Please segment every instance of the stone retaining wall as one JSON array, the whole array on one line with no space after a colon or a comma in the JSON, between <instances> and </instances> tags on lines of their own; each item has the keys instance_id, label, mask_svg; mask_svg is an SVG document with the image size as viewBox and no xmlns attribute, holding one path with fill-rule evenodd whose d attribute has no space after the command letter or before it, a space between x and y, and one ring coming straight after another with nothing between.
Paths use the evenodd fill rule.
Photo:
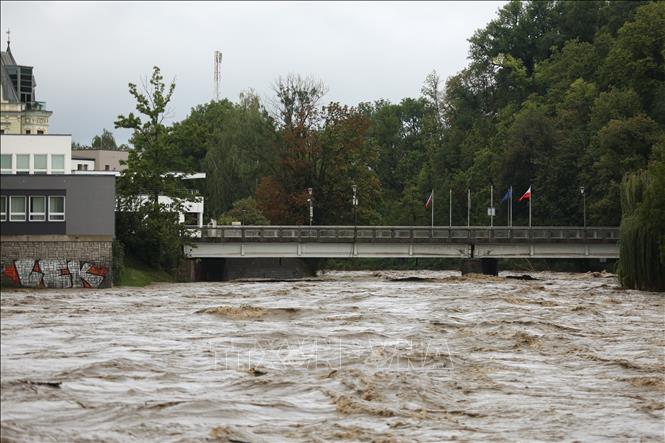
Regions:
<instances>
[{"instance_id":1,"label":"stone retaining wall","mask_svg":"<svg viewBox=\"0 0 665 443\"><path fill-rule=\"evenodd\" d=\"M1 244L1 259L2 269L1 280L2 286L15 287L48 288L88 288L111 287L113 283L112 268L112 239L101 240L57 239L42 240L26 239L15 239L3 237Z\"/></svg>"}]
</instances>

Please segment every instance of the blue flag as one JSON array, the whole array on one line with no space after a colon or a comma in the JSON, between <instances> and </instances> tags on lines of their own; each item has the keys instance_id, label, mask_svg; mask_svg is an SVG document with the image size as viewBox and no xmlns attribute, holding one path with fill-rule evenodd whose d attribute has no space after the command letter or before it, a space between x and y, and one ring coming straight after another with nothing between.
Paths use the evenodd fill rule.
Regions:
<instances>
[{"instance_id":1,"label":"blue flag","mask_svg":"<svg viewBox=\"0 0 665 443\"><path fill-rule=\"evenodd\" d=\"M501 200L500 204L504 203L504 201L513 199L512 198L512 186L511 186Z\"/></svg>"}]
</instances>

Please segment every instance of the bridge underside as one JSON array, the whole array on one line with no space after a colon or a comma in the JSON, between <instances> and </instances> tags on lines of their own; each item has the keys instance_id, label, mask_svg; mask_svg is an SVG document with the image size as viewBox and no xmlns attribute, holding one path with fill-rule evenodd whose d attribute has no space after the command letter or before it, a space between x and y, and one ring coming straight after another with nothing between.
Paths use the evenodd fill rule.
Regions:
<instances>
[{"instance_id":1,"label":"bridge underside","mask_svg":"<svg viewBox=\"0 0 665 443\"><path fill-rule=\"evenodd\" d=\"M615 243L529 243L484 243L475 245L448 243L398 243L292 242L231 242L223 243L201 241L185 248L185 255L192 258L354 258L505 258L619 258L619 245Z\"/></svg>"}]
</instances>

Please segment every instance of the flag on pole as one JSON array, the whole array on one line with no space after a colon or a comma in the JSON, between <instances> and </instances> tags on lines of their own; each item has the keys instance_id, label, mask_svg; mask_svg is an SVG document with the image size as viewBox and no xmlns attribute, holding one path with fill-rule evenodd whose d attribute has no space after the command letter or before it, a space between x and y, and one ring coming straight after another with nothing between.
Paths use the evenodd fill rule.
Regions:
<instances>
[{"instance_id":1,"label":"flag on pole","mask_svg":"<svg viewBox=\"0 0 665 443\"><path fill-rule=\"evenodd\" d=\"M526 192L518 199L518 202L520 202L524 200L530 200L531 198L531 185Z\"/></svg>"},{"instance_id":2,"label":"flag on pole","mask_svg":"<svg viewBox=\"0 0 665 443\"><path fill-rule=\"evenodd\" d=\"M429 196L425 204L425 208L427 208L432 204L433 196L433 191L432 191Z\"/></svg>"},{"instance_id":3,"label":"flag on pole","mask_svg":"<svg viewBox=\"0 0 665 443\"><path fill-rule=\"evenodd\" d=\"M500 202L500 204L502 204L506 201L508 201L512 199L512 188L511 186L502 198Z\"/></svg>"}]
</instances>

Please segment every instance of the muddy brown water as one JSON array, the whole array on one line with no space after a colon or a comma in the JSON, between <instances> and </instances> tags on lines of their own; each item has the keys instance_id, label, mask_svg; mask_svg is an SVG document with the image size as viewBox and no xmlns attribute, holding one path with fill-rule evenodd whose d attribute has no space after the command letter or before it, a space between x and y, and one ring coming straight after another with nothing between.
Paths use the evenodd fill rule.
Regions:
<instances>
[{"instance_id":1,"label":"muddy brown water","mask_svg":"<svg viewBox=\"0 0 665 443\"><path fill-rule=\"evenodd\" d=\"M334 272L307 281L164 284L140 289L3 291L1 298L1 441L123 442L144 441L177 442L202 441L257 442L324 441L438 442L451 440L660 441L665 440L665 299L663 294L620 290L612 274L533 273L536 282L477 276L461 278L456 272Z\"/></svg>"}]
</instances>

